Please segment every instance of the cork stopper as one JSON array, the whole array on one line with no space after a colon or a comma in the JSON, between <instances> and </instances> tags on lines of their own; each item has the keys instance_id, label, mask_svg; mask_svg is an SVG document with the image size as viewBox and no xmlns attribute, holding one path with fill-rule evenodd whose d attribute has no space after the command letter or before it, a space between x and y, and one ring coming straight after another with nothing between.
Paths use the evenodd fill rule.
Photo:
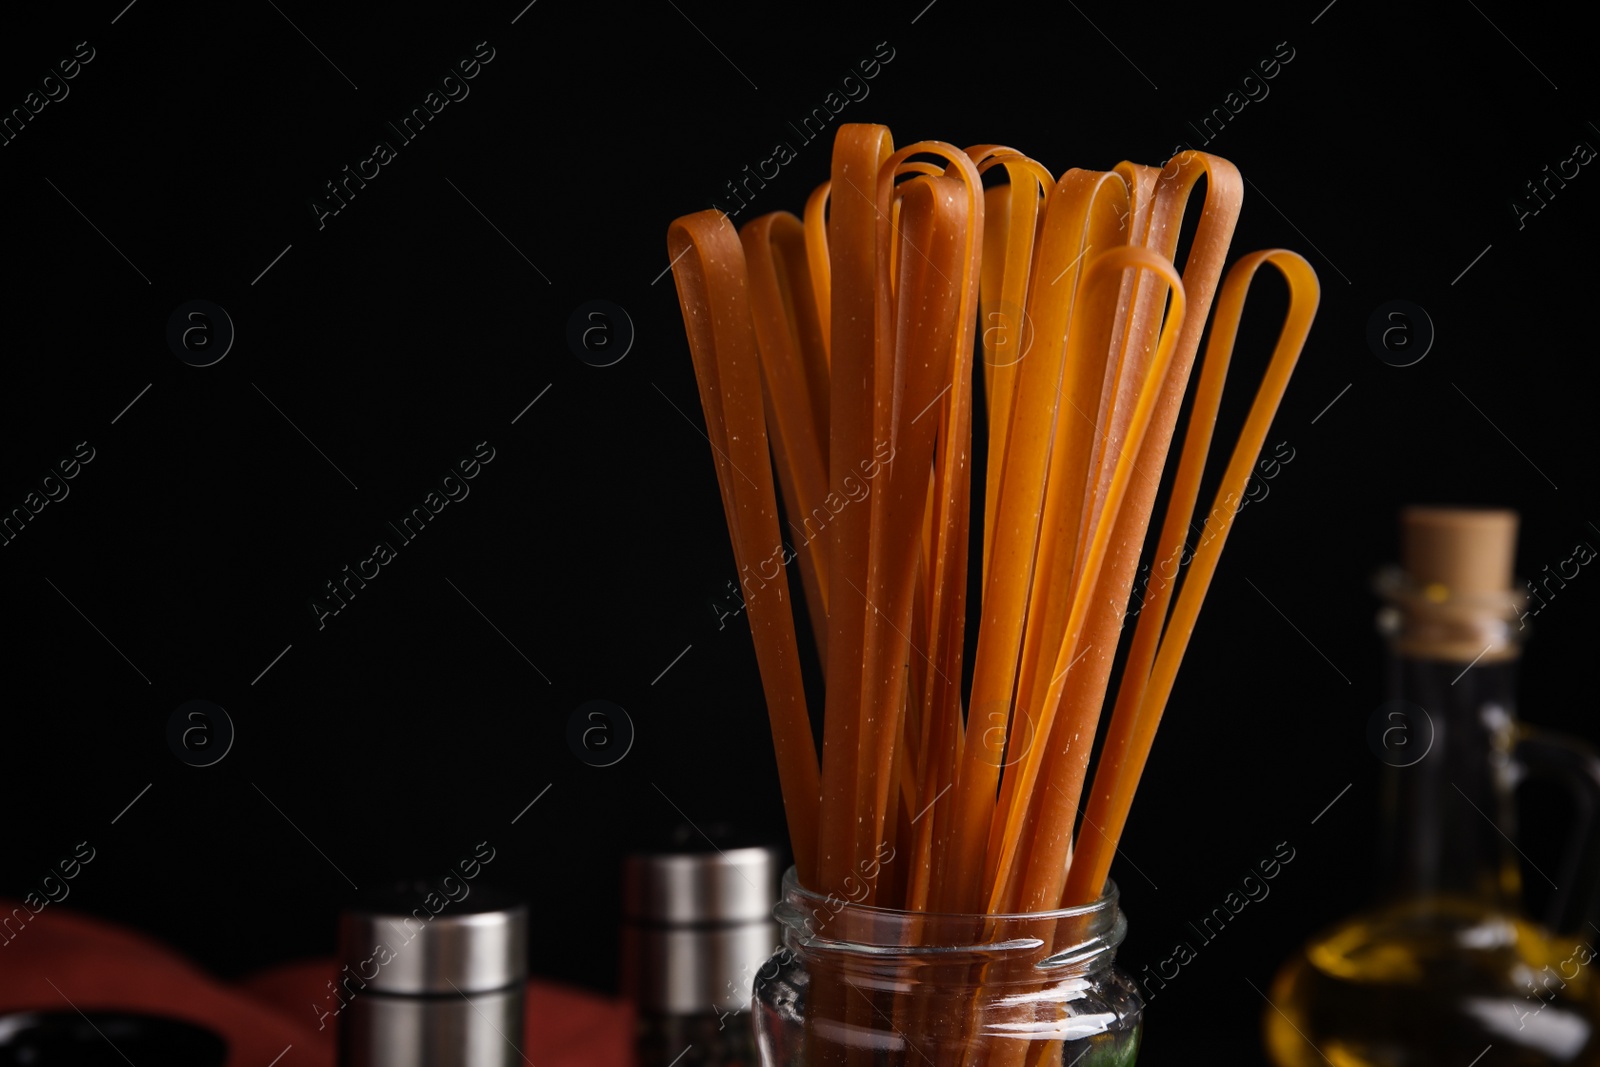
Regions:
<instances>
[{"instance_id":1,"label":"cork stopper","mask_svg":"<svg viewBox=\"0 0 1600 1067\"><path fill-rule=\"evenodd\" d=\"M1413 582L1425 591L1440 587L1429 599L1442 600L1501 594L1511 590L1518 523L1516 511L1412 506L1402 510L1403 567Z\"/></svg>"},{"instance_id":2,"label":"cork stopper","mask_svg":"<svg viewBox=\"0 0 1600 1067\"><path fill-rule=\"evenodd\" d=\"M1397 651L1402 655L1456 662L1488 663L1516 658L1520 651L1520 638L1509 626L1522 597L1512 584L1518 517L1513 510L1411 506L1402 510L1402 566L1386 589L1394 629L1385 629L1393 634Z\"/></svg>"}]
</instances>

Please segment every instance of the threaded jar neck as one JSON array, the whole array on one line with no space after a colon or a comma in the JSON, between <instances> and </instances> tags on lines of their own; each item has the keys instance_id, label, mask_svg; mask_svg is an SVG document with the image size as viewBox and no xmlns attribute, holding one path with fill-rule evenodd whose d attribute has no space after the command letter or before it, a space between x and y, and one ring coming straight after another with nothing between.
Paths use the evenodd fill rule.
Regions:
<instances>
[{"instance_id":1,"label":"threaded jar neck","mask_svg":"<svg viewBox=\"0 0 1600 1067\"><path fill-rule=\"evenodd\" d=\"M823 963L856 973L901 978L916 972L928 976L965 969L989 988L1010 982L1037 983L1092 975L1110 968L1128 927L1115 884L1108 879L1104 895L1092 903L1058 910L1015 914L961 914L905 911L855 903L839 895L816 892L801 886L793 867L784 876L782 897L775 911L786 951L806 964Z\"/></svg>"}]
</instances>

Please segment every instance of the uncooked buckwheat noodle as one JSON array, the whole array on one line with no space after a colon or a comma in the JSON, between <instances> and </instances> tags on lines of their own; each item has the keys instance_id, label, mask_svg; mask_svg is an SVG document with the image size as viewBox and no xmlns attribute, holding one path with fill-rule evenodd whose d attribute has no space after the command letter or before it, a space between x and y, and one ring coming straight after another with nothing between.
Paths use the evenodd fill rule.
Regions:
<instances>
[{"instance_id":1,"label":"uncooked buckwheat noodle","mask_svg":"<svg viewBox=\"0 0 1600 1067\"><path fill-rule=\"evenodd\" d=\"M1242 494L1311 326L1319 296L1316 276L1302 257L1279 248L1242 257L1218 289L1242 201L1242 179L1228 161L1187 151L1160 169L1125 162L1108 171L1068 170L1059 178L1014 148L921 142L896 151L885 126L842 124L836 138L830 179L810 194L801 217L779 211L735 227L717 210L684 216L668 229L670 255L767 704L797 872L807 889L911 913L1033 913L1095 901L1103 892L1138 782ZM1141 552L1214 297L1215 318L1152 564L1184 554L1249 283L1270 262L1289 281L1289 312L1187 570L1153 585L1134 628L1080 829L1078 808ZM981 1038L976 1000L948 1022L964 1035L938 1062L991 1066L1059 1063L1061 1043ZM806 707L787 568L768 578L772 560L795 563L825 679L821 759ZM814 976L807 1016L867 1029L888 1019L879 1003ZM975 650L968 691L962 685L974 473L983 476ZM1202 178L1204 204L1181 275L1174 265L1184 212ZM987 464L972 470L973 403L988 415ZM891 1000L896 1027L920 1027L929 1008ZM861 1050L819 1050L818 1063L864 1064Z\"/></svg>"}]
</instances>

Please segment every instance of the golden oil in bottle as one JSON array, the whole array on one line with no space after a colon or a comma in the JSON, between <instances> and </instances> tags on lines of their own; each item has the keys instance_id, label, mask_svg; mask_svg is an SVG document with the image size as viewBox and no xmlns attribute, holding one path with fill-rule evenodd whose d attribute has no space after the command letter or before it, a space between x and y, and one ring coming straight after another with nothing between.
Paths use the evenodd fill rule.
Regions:
<instances>
[{"instance_id":1,"label":"golden oil in bottle","mask_svg":"<svg viewBox=\"0 0 1600 1067\"><path fill-rule=\"evenodd\" d=\"M1526 920L1458 898L1411 901L1350 919L1314 939L1280 971L1268 995L1275 1006L1265 1021L1269 1056L1280 1067L1357 1067L1409 1067L1426 1064L1526 1065L1600 1063L1595 1030L1600 1013L1593 939L1556 938Z\"/></svg>"}]
</instances>

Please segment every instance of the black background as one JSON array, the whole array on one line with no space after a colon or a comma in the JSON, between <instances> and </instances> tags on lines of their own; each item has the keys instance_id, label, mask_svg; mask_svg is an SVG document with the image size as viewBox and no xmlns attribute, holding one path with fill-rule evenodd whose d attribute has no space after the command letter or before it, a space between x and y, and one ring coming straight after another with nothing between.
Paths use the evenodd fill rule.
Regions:
<instances>
[{"instance_id":1,"label":"black background","mask_svg":"<svg viewBox=\"0 0 1600 1067\"><path fill-rule=\"evenodd\" d=\"M83 839L99 850L66 903L152 931L224 977L333 948L335 912L349 885L452 864L486 839L497 851L492 870L535 902L535 971L602 990L614 988L619 856L640 836L683 818L783 833L776 775L747 626L720 628L711 600L735 574L667 259L665 229L787 140L799 153L749 211L796 210L827 172L830 137L802 145L790 127L885 41L894 55L838 120L887 122L897 138L1015 144L1053 169L1159 162L1183 141L1233 159L1250 182L1233 253L1284 245L1307 255L1324 284L1319 319L1269 440L1289 442L1295 457L1240 519L1202 615L1115 869L1133 925L1121 957L1132 972L1155 961L1281 841L1297 853L1278 881L1151 1003L1145 1061L1172 1064L1202 1031L1242 1062L1257 1059L1261 988L1304 935L1370 899L1378 770L1363 731L1384 694L1368 577L1395 554L1395 509L1412 501L1515 506L1523 515L1518 572L1531 575L1600 540L1594 494L1593 242L1600 181L1587 166L1519 229L1512 199L1581 141L1597 146L1591 38L1532 6L1462 2L1408 9L1355 0L1274 7L932 4L754 9L695 3L312 9L280 0L225 7L116 0L51 13L8 11L0 37L0 105L9 110L84 39L96 57L0 154L8 357L0 385L0 507L16 507L55 461L86 439L96 458L0 555L7 629L0 737L0 892L20 897ZM1586 569L1541 613L1522 677L1523 716L1600 741L1592 694L1599 580ZM321 629L308 603L482 440L496 457L416 541ZM322 230L307 203L485 39L495 59ZM195 697L222 704L238 729L232 752L211 768L185 767L166 746L167 716ZM172 309L197 297L226 307L238 331L228 358L206 369L180 363L164 340ZM1381 363L1364 341L1372 310L1397 297L1426 307L1438 336L1424 361L1402 369ZM625 360L603 369L581 363L564 340L572 310L597 297L625 307L638 334ZM568 715L591 698L624 706L638 734L622 763L593 769L567 748ZM1190 129L1282 42L1295 57L1208 145ZM1240 375L1260 372L1283 305L1279 283L1263 281L1240 346ZM1553 864L1564 813L1538 795L1523 818L1530 858ZM1241 390L1224 410L1224 436L1242 420Z\"/></svg>"}]
</instances>

